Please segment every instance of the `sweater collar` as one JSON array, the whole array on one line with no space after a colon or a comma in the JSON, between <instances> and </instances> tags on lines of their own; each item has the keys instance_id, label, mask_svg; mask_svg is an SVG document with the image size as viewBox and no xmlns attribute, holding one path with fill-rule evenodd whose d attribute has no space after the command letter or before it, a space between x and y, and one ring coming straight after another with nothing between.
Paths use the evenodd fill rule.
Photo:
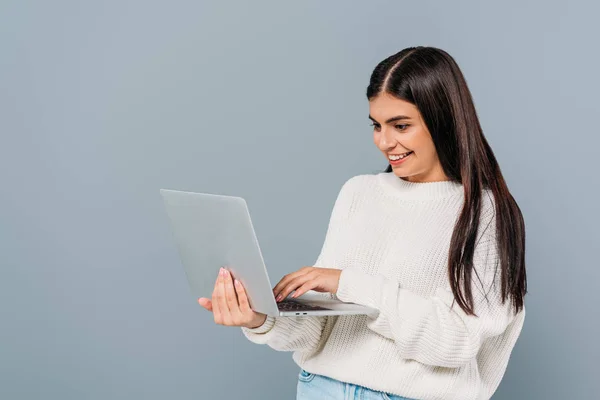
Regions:
<instances>
[{"instance_id":1,"label":"sweater collar","mask_svg":"<svg viewBox=\"0 0 600 400\"><path fill-rule=\"evenodd\" d=\"M391 190L402 196L403 199L420 200L424 200L442 198L455 195L462 194L464 190L462 184L458 182L449 180L445 181L423 182L411 182L398 177L392 172L387 173L383 172L378 174L380 179L386 188Z\"/></svg>"}]
</instances>

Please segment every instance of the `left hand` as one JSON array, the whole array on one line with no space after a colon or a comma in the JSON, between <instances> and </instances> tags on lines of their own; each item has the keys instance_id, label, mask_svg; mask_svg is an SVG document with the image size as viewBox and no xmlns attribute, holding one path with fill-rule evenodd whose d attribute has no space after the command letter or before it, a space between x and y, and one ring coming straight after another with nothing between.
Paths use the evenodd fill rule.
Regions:
<instances>
[{"instance_id":1,"label":"left hand","mask_svg":"<svg viewBox=\"0 0 600 400\"><path fill-rule=\"evenodd\" d=\"M313 290L319 292L329 292L335 294L338 288L339 280L342 270L329 268L311 267L306 266L297 271L284 276L272 290L278 302L286 298L291 292L295 290L293 298L298 297L305 293L309 290Z\"/></svg>"}]
</instances>

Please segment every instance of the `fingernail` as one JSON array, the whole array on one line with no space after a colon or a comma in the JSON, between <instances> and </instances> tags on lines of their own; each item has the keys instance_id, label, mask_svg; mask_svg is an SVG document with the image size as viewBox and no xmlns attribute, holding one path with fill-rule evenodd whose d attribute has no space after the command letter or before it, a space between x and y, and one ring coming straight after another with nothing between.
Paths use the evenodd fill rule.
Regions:
<instances>
[{"instance_id":1,"label":"fingernail","mask_svg":"<svg viewBox=\"0 0 600 400\"><path fill-rule=\"evenodd\" d=\"M236 279L234 279L234 284L237 286L241 285L240 284L240 282Z\"/></svg>"},{"instance_id":2,"label":"fingernail","mask_svg":"<svg viewBox=\"0 0 600 400\"><path fill-rule=\"evenodd\" d=\"M224 270L222 267L220 270L220 275L224 276Z\"/></svg>"},{"instance_id":3,"label":"fingernail","mask_svg":"<svg viewBox=\"0 0 600 400\"><path fill-rule=\"evenodd\" d=\"M282 299L282 295L278 295L280 296L277 296L276 301L280 301Z\"/></svg>"}]
</instances>

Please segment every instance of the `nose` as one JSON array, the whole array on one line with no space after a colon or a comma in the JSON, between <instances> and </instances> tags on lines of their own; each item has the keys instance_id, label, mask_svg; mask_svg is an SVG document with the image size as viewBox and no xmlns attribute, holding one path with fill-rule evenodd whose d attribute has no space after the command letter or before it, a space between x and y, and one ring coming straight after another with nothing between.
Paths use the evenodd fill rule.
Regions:
<instances>
[{"instance_id":1,"label":"nose","mask_svg":"<svg viewBox=\"0 0 600 400\"><path fill-rule=\"evenodd\" d=\"M393 148L394 148L396 144L394 139L393 136L392 132L384 127L382 127L379 135L379 139L377 144L381 151L388 151Z\"/></svg>"}]
</instances>

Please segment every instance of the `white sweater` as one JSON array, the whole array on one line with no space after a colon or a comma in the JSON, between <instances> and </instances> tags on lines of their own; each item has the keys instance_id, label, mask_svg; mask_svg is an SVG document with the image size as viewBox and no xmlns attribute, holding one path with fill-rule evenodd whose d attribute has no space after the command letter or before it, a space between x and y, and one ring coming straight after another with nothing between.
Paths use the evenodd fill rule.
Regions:
<instances>
[{"instance_id":1,"label":"white sweater","mask_svg":"<svg viewBox=\"0 0 600 400\"><path fill-rule=\"evenodd\" d=\"M245 336L254 343L266 344L278 351L293 351L293 360L307 371L376 390L420 400L490 400L505 372L510 355L523 326L525 310L515 315L509 301L501 305L498 259L496 250L494 206L493 196L488 189L483 192L483 207L474 259L474 265L481 282L474 276L473 292L476 316L467 316L457 304L452 307L453 295L450 289L447 268L451 236L464 200L463 185L448 181L417 183L405 181L390 173L352 176L342 187L335 203L322 249L314 266L342 269L337 295L322 295L377 308L380 312L378 316L268 317L263 325L254 329L241 328Z\"/></svg>"}]
</instances>

